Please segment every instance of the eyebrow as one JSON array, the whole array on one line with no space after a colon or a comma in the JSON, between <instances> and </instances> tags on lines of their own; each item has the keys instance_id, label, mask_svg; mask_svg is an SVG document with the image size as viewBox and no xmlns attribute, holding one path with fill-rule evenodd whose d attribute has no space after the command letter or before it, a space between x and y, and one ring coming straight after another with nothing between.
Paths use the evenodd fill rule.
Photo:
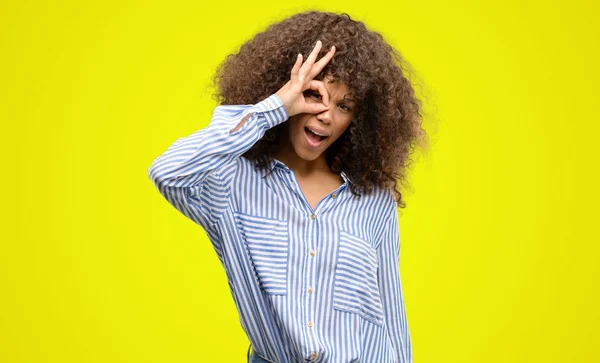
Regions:
<instances>
[{"instance_id":1,"label":"eyebrow","mask_svg":"<svg viewBox=\"0 0 600 363\"><path fill-rule=\"evenodd\" d=\"M345 95L344 95L342 99L348 102L351 102L356 103L355 98L354 100L353 96L347 94ZM329 84L334 83L335 83L339 80L333 79L329 79L328 82Z\"/></svg>"}]
</instances>

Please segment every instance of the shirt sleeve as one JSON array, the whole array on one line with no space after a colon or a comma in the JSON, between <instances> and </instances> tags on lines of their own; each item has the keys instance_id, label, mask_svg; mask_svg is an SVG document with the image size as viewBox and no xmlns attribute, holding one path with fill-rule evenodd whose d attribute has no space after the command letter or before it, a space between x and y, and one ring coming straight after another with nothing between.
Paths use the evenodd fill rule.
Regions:
<instances>
[{"instance_id":1,"label":"shirt sleeve","mask_svg":"<svg viewBox=\"0 0 600 363\"><path fill-rule=\"evenodd\" d=\"M216 107L208 126L176 141L161 155L154 160L148 170L148 175L158 190L168 202L187 217L207 230L213 228L228 205L231 184L235 170L236 160L262 138L266 131L288 119L288 113L280 98L275 93L254 105L221 105ZM243 126L235 131L231 132L245 118L247 118Z\"/></svg>"},{"instance_id":2,"label":"shirt sleeve","mask_svg":"<svg viewBox=\"0 0 600 363\"><path fill-rule=\"evenodd\" d=\"M394 211L384 225L384 231L378 249L379 268L378 273L378 279L380 286L381 297L384 311L385 323L397 357L397 363L413 363L412 354L411 339L407 319L403 296L399 265L400 265L400 243L398 213L394 205Z\"/></svg>"}]
</instances>

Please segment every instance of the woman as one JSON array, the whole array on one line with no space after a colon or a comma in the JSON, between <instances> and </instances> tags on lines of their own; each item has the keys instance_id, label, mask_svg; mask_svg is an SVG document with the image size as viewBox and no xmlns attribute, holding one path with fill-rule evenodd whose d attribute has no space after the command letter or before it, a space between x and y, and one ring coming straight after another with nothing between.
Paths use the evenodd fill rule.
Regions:
<instances>
[{"instance_id":1,"label":"woman","mask_svg":"<svg viewBox=\"0 0 600 363\"><path fill-rule=\"evenodd\" d=\"M377 33L367 30L363 23L352 20L348 15L311 11L293 16L269 27L242 46L237 54L228 56L215 75L218 102L208 126L176 141L152 163L148 174L162 195L178 210L205 230L224 268L241 323L251 343L252 354L248 362L412 362L412 352L399 272L400 243L397 208L405 206L395 182L403 180L410 149L426 136L421 126L420 105L399 64L402 57Z\"/></svg>"}]
</instances>

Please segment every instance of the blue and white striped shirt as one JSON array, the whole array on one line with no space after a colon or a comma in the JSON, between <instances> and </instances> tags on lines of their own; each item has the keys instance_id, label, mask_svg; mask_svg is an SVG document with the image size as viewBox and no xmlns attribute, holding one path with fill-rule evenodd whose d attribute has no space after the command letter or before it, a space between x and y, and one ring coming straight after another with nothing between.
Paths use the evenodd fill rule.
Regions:
<instances>
[{"instance_id":1,"label":"blue and white striped shirt","mask_svg":"<svg viewBox=\"0 0 600 363\"><path fill-rule=\"evenodd\" d=\"M355 197L348 186L352 181L345 173L341 173L344 183L321 200L313 209L306 199L292 170L275 158L270 165L271 173L242 156L271 128L287 120L288 113L280 98L275 94L254 105L222 105L216 107L208 126L176 141L154 161L147 172L159 191L171 205L205 230L224 268L233 298L240 315L240 321L255 352L268 361L281 363L296 362L329 362L412 363L412 352L399 271L400 246L398 214L391 189L375 188L374 194ZM240 129L230 133L247 114L249 118Z\"/></svg>"}]
</instances>

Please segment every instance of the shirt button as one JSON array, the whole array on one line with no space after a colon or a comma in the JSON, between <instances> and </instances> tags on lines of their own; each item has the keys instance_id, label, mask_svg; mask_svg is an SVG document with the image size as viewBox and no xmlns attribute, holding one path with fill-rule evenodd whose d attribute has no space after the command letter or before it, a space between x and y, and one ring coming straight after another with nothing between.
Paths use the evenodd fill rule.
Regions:
<instances>
[{"instance_id":1,"label":"shirt button","mask_svg":"<svg viewBox=\"0 0 600 363\"><path fill-rule=\"evenodd\" d=\"M310 359L315 359L317 357L317 353L313 352L312 352L310 357L312 358Z\"/></svg>"},{"instance_id":2,"label":"shirt button","mask_svg":"<svg viewBox=\"0 0 600 363\"><path fill-rule=\"evenodd\" d=\"M307 325L309 326L307 327L312 327L313 326L313 322L312 321L308 321Z\"/></svg>"},{"instance_id":3,"label":"shirt button","mask_svg":"<svg viewBox=\"0 0 600 363\"><path fill-rule=\"evenodd\" d=\"M313 291L312 287L309 286L307 290L309 292L307 293L312 293Z\"/></svg>"},{"instance_id":4,"label":"shirt button","mask_svg":"<svg viewBox=\"0 0 600 363\"><path fill-rule=\"evenodd\" d=\"M314 220L316 217L314 214L311 214L310 218Z\"/></svg>"},{"instance_id":5,"label":"shirt button","mask_svg":"<svg viewBox=\"0 0 600 363\"><path fill-rule=\"evenodd\" d=\"M330 196L335 199L337 197L336 193L334 193Z\"/></svg>"},{"instance_id":6,"label":"shirt button","mask_svg":"<svg viewBox=\"0 0 600 363\"><path fill-rule=\"evenodd\" d=\"M310 251L310 256L315 256L316 252L313 250Z\"/></svg>"},{"instance_id":7,"label":"shirt button","mask_svg":"<svg viewBox=\"0 0 600 363\"><path fill-rule=\"evenodd\" d=\"M268 100L267 104L269 107L273 107L273 104L269 101Z\"/></svg>"}]
</instances>

